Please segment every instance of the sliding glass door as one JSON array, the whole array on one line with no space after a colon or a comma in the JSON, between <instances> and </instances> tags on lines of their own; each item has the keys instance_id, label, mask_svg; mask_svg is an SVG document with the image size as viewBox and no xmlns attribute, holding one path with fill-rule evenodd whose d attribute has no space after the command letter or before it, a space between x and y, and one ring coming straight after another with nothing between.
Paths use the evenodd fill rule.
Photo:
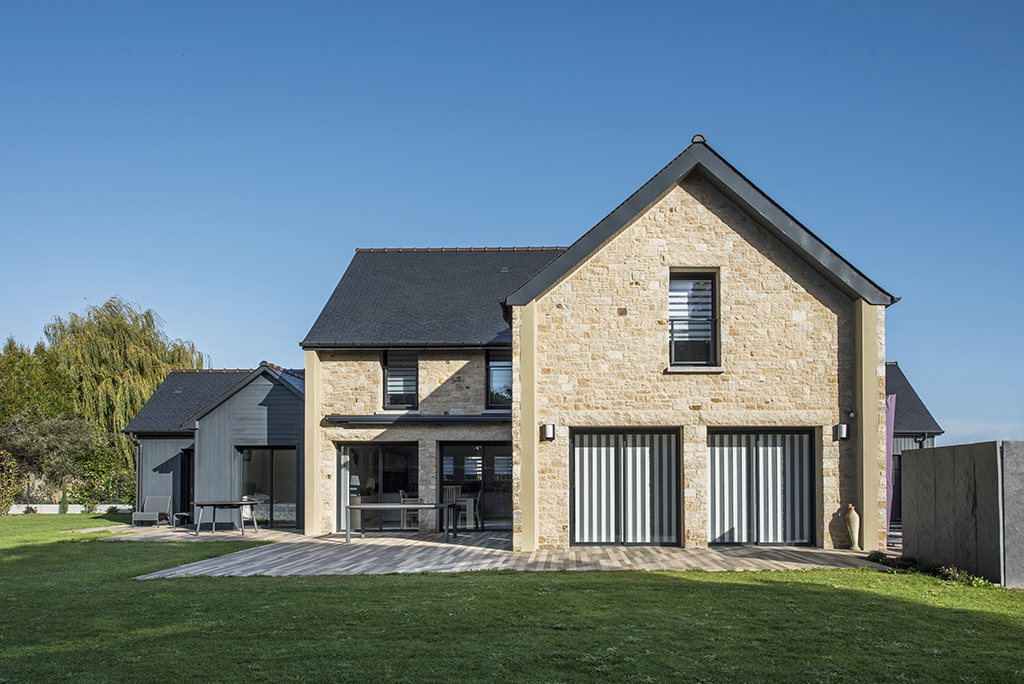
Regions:
<instances>
[{"instance_id":1,"label":"sliding glass door","mask_svg":"<svg viewBox=\"0 0 1024 684\"><path fill-rule=\"evenodd\" d=\"M252 508L258 524L270 527L295 527L297 523L297 511L299 484L297 452L295 448L248 448L242 450L242 486L243 496L247 499L261 502Z\"/></svg>"},{"instance_id":2,"label":"sliding glass door","mask_svg":"<svg viewBox=\"0 0 1024 684\"><path fill-rule=\"evenodd\" d=\"M339 503L347 499L350 504L365 503L400 503L403 498L419 498L418 469L418 443L356 443L339 445L339 472L343 475L339 479ZM403 529L403 519L405 529L418 529L416 512L407 512L404 517L401 511L352 511L350 523L352 529L368 528L380 530L389 529Z\"/></svg>"},{"instance_id":3,"label":"sliding glass door","mask_svg":"<svg viewBox=\"0 0 1024 684\"><path fill-rule=\"evenodd\" d=\"M441 444L441 479L445 487L459 487L460 494L468 503L460 508L466 511L465 525L472 528L501 529L512 529L512 448L509 442L474 443L468 442L448 442ZM473 506L472 516L466 508L469 504Z\"/></svg>"}]
</instances>

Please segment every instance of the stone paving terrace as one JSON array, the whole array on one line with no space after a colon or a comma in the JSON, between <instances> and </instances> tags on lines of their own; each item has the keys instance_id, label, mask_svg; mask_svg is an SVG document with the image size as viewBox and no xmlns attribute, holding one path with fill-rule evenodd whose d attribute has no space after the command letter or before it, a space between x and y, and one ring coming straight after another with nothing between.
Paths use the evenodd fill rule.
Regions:
<instances>
[{"instance_id":1,"label":"stone paving terrace","mask_svg":"<svg viewBox=\"0 0 1024 684\"><path fill-rule=\"evenodd\" d=\"M277 542L142 576L138 579L196 576L239 576L340 575L468 571L512 569L521 571L676 570L782 570L824 567L861 567L884 568L865 559L866 554L847 550L830 550L808 547L714 547L707 549L682 549L677 547L619 546L575 547L566 551L515 552L511 550L511 533L506 531L466 533L446 544L440 534L376 533L346 543L343 535L329 535L313 538L262 529L258 535L245 534L246 541L276 538ZM199 539L243 540L238 531L199 535ZM188 533L162 532L160 536L171 534L180 542L197 539ZM131 534L113 539L145 541L146 534Z\"/></svg>"}]
</instances>

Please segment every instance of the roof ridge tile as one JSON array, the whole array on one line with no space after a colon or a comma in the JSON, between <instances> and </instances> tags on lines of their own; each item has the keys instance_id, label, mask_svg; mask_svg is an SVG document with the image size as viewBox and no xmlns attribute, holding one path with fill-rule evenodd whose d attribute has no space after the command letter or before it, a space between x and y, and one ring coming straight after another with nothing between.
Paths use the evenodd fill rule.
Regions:
<instances>
[{"instance_id":1,"label":"roof ridge tile","mask_svg":"<svg viewBox=\"0 0 1024 684\"><path fill-rule=\"evenodd\" d=\"M511 247L448 247L426 248L356 248L356 252L384 253L393 252L491 252L518 251L563 251L568 248L564 246L515 246Z\"/></svg>"},{"instance_id":2,"label":"roof ridge tile","mask_svg":"<svg viewBox=\"0 0 1024 684\"><path fill-rule=\"evenodd\" d=\"M169 373L251 373L254 369L171 369Z\"/></svg>"}]
</instances>

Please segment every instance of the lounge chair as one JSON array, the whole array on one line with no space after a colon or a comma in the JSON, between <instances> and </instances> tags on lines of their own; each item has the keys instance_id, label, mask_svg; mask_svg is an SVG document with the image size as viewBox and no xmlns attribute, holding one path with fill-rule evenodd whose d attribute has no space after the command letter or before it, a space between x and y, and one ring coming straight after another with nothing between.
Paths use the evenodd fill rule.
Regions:
<instances>
[{"instance_id":1,"label":"lounge chair","mask_svg":"<svg viewBox=\"0 0 1024 684\"><path fill-rule=\"evenodd\" d=\"M137 511L132 514L132 526L134 527L137 522L155 522L158 527L161 521L166 521L170 526L174 527L174 521L171 511L171 496L147 496L144 501L142 511Z\"/></svg>"}]
</instances>

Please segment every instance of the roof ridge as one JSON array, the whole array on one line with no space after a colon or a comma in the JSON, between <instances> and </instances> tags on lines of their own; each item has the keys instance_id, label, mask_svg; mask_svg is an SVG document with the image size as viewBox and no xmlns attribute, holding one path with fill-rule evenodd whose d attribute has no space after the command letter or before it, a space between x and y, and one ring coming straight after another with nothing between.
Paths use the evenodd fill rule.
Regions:
<instances>
[{"instance_id":1,"label":"roof ridge","mask_svg":"<svg viewBox=\"0 0 1024 684\"><path fill-rule=\"evenodd\" d=\"M370 252L374 253L393 252L494 252L517 251L564 251L568 247L560 246L524 246L522 247L453 247L431 248L356 248L356 252Z\"/></svg>"},{"instance_id":2,"label":"roof ridge","mask_svg":"<svg viewBox=\"0 0 1024 684\"><path fill-rule=\"evenodd\" d=\"M170 373L251 373L254 369L171 369Z\"/></svg>"}]
</instances>

